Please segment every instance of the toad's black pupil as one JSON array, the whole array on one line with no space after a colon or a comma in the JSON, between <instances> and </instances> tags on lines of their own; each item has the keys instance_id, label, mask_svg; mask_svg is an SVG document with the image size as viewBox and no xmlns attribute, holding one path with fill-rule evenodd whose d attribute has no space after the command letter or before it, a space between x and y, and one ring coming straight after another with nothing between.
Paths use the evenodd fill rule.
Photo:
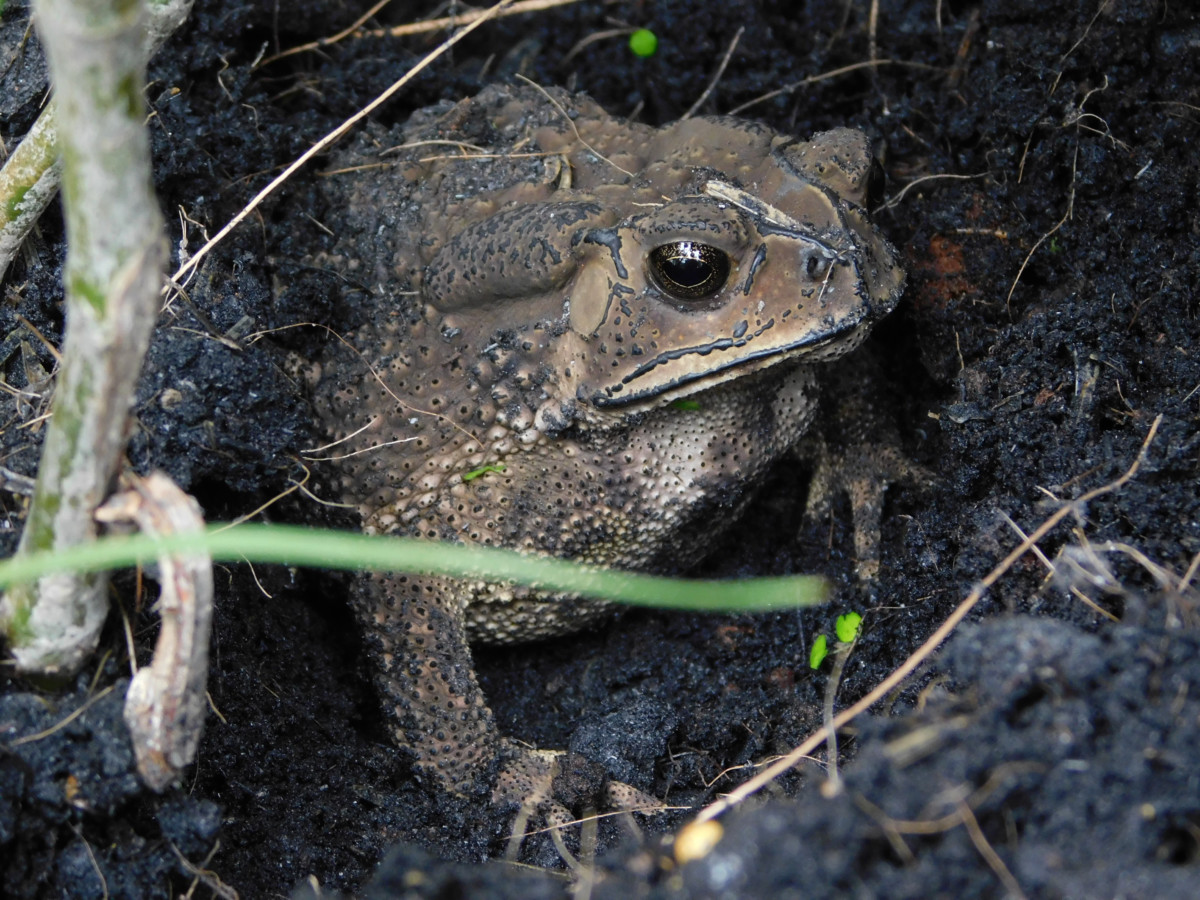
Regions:
<instances>
[{"instance_id":1,"label":"toad's black pupil","mask_svg":"<svg viewBox=\"0 0 1200 900\"><path fill-rule=\"evenodd\" d=\"M649 259L652 276L662 290L673 297L690 300L705 299L713 296L721 290L728 278L730 270L729 258L724 252L713 246L691 241L678 241L655 248L650 254Z\"/></svg>"},{"instance_id":2,"label":"toad's black pupil","mask_svg":"<svg viewBox=\"0 0 1200 900\"><path fill-rule=\"evenodd\" d=\"M694 288L703 284L711 275L711 267L706 263L697 259L682 257L675 257L663 261L662 266L663 273L676 284L690 288Z\"/></svg>"}]
</instances>

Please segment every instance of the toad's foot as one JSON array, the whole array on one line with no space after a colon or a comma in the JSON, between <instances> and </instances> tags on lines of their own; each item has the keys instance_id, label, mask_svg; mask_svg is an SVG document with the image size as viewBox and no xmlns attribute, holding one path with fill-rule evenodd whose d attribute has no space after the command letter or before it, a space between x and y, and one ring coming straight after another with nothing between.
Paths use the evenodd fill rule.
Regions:
<instances>
[{"instance_id":1,"label":"toad's foot","mask_svg":"<svg viewBox=\"0 0 1200 900\"><path fill-rule=\"evenodd\" d=\"M820 419L798 449L798 455L813 466L805 513L808 522L827 518L838 493L846 493L851 504L856 575L860 583L871 584L878 578L880 567L881 526L885 491L894 484L904 484L923 489L933 482L932 473L907 458L900 449L900 438L894 418L878 395L882 374L869 352L861 350L846 358L822 387L827 402Z\"/></svg>"},{"instance_id":2,"label":"toad's foot","mask_svg":"<svg viewBox=\"0 0 1200 900\"><path fill-rule=\"evenodd\" d=\"M506 856L516 858L530 822L537 819L544 821L560 854L569 863L570 856L560 836L564 830L601 810L623 813L637 812L647 814L665 811L665 805L653 797L629 785L609 779L603 768L578 754L521 747L510 741L503 741L501 764L491 801L497 806L517 806L517 810ZM571 811L576 809L581 815L577 818Z\"/></svg>"},{"instance_id":3,"label":"toad's foot","mask_svg":"<svg viewBox=\"0 0 1200 900\"><path fill-rule=\"evenodd\" d=\"M804 516L812 522L830 516L833 499L842 491L847 495L851 504L856 576L860 582L871 583L877 579L880 568L881 525L885 492L889 486L897 483L924 484L930 477L925 470L906 459L893 447L854 448L843 453L833 452L826 447L814 455L814 469Z\"/></svg>"}]
</instances>

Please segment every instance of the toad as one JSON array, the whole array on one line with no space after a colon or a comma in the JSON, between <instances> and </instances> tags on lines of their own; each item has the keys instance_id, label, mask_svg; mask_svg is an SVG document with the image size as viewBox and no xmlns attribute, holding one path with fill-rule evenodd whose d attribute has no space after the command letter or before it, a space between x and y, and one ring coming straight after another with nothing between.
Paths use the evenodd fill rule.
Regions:
<instances>
[{"instance_id":1,"label":"toad","mask_svg":"<svg viewBox=\"0 0 1200 900\"><path fill-rule=\"evenodd\" d=\"M896 304L904 279L894 251L867 220L867 195L877 171L863 133L841 127L801 141L756 123L726 118L691 118L658 129L612 117L585 95L532 87L491 86L472 99L422 110L393 133L376 127L324 178L331 243L319 262L356 286L360 326L330 343L314 372L316 414L333 447L336 489L361 512L364 531L508 548L600 566L674 574L699 560L737 516L770 466L794 448L813 417L816 401L814 366L846 353ZM367 639L393 737L411 755L417 771L456 794L493 789L514 797L546 758L501 736L472 671L471 642L513 643L569 633L604 615L604 604L512 585L400 574L362 576L352 599Z\"/></svg>"}]
</instances>

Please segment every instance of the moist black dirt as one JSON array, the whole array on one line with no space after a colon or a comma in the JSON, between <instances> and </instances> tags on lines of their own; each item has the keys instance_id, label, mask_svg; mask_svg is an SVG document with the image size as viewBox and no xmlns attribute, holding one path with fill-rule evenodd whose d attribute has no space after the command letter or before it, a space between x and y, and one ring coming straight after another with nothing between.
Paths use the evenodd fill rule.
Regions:
<instances>
[{"instance_id":1,"label":"moist black dirt","mask_svg":"<svg viewBox=\"0 0 1200 900\"><path fill-rule=\"evenodd\" d=\"M998 582L948 649L843 740L844 792L826 799L816 763L788 775L767 804L728 815L717 849L680 868L664 838L605 831L594 896L1002 896L1014 885L1035 897L1193 897L1200 879L1200 786L1196 587L1180 580L1200 551L1200 88L1200 16L1185 4L1123 2L932 4L881 1L872 42L867 2L585 3L487 25L377 114L385 122L515 73L589 92L611 112L659 124L680 115L703 90L738 29L746 29L704 111L722 113L806 78L857 64L858 69L776 94L743 113L798 135L849 123L878 138L892 184L876 220L902 252L910 279L904 302L871 341L905 452L937 477L889 492L882 576L871 594L854 586L847 505L820 523L803 520L804 468L782 467L736 539L707 568L713 574L824 571L840 586L834 606L810 613L730 618L631 612L592 635L478 658L486 693L507 733L608 761L620 777L683 807L704 804L751 774L745 767L792 748L818 726L829 668L808 669L810 643L842 610L862 611L865 629L838 690L838 707L853 703L917 647L980 577L1061 504L1116 478L1134 461L1156 416L1163 419L1134 480L1082 508L1040 544L1062 575L1027 555ZM186 892L197 865L247 898L285 894L311 876L325 889L380 896L567 896L561 876L520 874L484 859L502 852L506 821L439 797L412 778L386 740L344 599L347 578L272 567L219 569L210 715L198 763L182 787L156 797L137 783L119 708L128 667L120 622L114 620L97 663L66 691L48 692L5 675L0 688L0 892L12 897L103 896L158 897ZM205 263L186 303L164 312L139 397L131 462L167 470L219 520L247 512L306 476L298 451L315 443L297 365L342 317L337 283L295 274L307 252L297 228L270 201ZM184 211L189 251L226 222L272 173L406 70L432 40L364 37L256 67L256 58L337 32L362 11L346 3L259 4L204 1L152 66L149 96L158 188L177 255ZM57 346L61 338L61 217L52 211L4 281L2 465L32 475L55 357L18 315ZM34 120L46 82L22 0L9 0L0 22L2 139L10 149ZM266 518L353 527L352 521L293 492ZM639 61L617 36L572 47L616 23L653 28L660 52ZM1 492L5 547L11 551L24 514L21 497ZM316 164L287 185L289 210L315 199ZM434 4L394 3L382 25L412 20ZM139 662L149 654L155 617L137 615ZM123 578L118 592L127 611L149 606ZM666 832L687 820L682 812L649 822L648 832ZM530 861L556 864L551 844L531 842ZM34 737L89 702L85 713L46 736ZM388 848L401 847L368 888ZM1072 589L1122 620L1102 617Z\"/></svg>"}]
</instances>

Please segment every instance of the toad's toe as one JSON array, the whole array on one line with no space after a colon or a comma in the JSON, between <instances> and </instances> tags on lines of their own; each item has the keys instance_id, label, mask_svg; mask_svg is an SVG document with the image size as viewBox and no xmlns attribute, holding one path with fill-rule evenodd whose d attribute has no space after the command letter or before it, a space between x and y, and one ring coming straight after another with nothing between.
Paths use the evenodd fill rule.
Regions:
<instances>
[{"instance_id":1,"label":"toad's toe","mask_svg":"<svg viewBox=\"0 0 1200 900\"><path fill-rule=\"evenodd\" d=\"M600 811L648 814L665 811L666 807L661 801L632 786L609 779L601 766L577 754L560 751L537 750L506 742L491 802L499 806L515 805L518 809L509 843L508 857L516 857L530 821L540 821L549 829L559 832Z\"/></svg>"}]
</instances>

